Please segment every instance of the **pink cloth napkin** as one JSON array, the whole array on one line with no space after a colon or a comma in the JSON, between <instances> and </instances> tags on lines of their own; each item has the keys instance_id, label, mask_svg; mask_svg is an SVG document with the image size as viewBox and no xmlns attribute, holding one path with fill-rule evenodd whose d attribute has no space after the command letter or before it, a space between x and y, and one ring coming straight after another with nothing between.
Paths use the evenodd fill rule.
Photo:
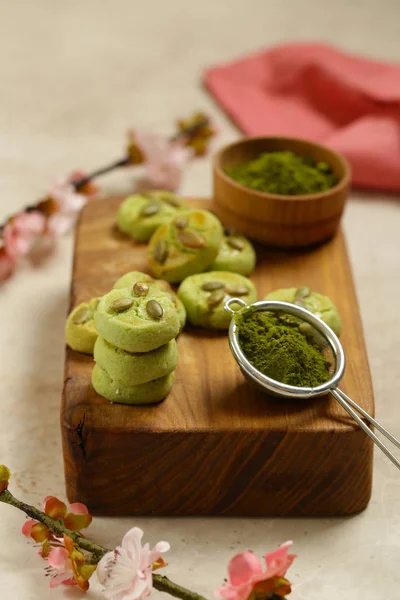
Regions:
<instances>
[{"instance_id":1,"label":"pink cloth napkin","mask_svg":"<svg viewBox=\"0 0 400 600\"><path fill-rule=\"evenodd\" d=\"M205 83L209 90L243 132L248 135L281 135L306 138L323 143L344 154L351 163L353 170L353 184L361 187L400 191L400 65L389 64L343 53L329 46L310 44L292 44L273 48L228 64L211 68L205 72Z\"/></svg>"}]
</instances>

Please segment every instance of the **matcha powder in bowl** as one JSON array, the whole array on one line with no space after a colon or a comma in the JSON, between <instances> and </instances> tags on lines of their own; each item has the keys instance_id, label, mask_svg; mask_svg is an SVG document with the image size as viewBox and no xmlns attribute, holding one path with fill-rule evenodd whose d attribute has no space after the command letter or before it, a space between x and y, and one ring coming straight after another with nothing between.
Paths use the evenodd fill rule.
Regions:
<instances>
[{"instance_id":1,"label":"matcha powder in bowl","mask_svg":"<svg viewBox=\"0 0 400 600\"><path fill-rule=\"evenodd\" d=\"M326 162L316 162L311 157L298 155L290 151L279 151L275 152L264 152L254 159L235 166L225 168L225 173L234 180L244 186L264 193L293 196L319 193L328 190L337 184L338 180L331 168Z\"/></svg>"}]
</instances>

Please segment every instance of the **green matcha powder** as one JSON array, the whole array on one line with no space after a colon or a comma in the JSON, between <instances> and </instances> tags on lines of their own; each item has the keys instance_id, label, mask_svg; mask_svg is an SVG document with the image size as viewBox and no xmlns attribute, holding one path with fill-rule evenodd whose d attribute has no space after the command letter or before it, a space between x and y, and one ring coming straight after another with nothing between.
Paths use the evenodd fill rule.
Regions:
<instances>
[{"instance_id":1,"label":"green matcha powder","mask_svg":"<svg viewBox=\"0 0 400 600\"><path fill-rule=\"evenodd\" d=\"M297 322L270 312L260 312L251 314L239 313L235 318L238 326L240 345L244 353L253 366L262 373L277 381L294 386L307 387L314 387L320 385L328 380L330 363L326 360L318 348L308 341L305 335L300 332Z\"/></svg>"},{"instance_id":2,"label":"green matcha powder","mask_svg":"<svg viewBox=\"0 0 400 600\"><path fill-rule=\"evenodd\" d=\"M298 155L288 151L264 153L252 160L238 165L234 167L226 168L225 172L233 179L244 186L263 192L284 195L303 195L316 193L328 190L339 181L328 164L324 162L315 162L312 158Z\"/></svg>"}]
</instances>

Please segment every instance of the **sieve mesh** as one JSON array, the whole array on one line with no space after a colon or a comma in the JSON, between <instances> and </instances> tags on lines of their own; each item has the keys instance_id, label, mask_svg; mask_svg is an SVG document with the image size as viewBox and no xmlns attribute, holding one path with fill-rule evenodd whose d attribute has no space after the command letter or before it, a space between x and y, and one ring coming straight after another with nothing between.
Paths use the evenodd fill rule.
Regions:
<instances>
[{"instance_id":1,"label":"sieve mesh","mask_svg":"<svg viewBox=\"0 0 400 600\"><path fill-rule=\"evenodd\" d=\"M279 311L257 310L248 315L248 319L257 319L257 316L262 313L277 318L281 324L299 332L306 339L308 343L319 351L330 365L327 371L327 375L331 378L335 372L336 368L336 358L328 339L324 332L318 329L301 317L294 316L285 311ZM241 341L241 327L239 323L237 330L237 335L240 346L246 357L246 350ZM268 332L267 326L264 332ZM271 377L267 372L266 374Z\"/></svg>"}]
</instances>

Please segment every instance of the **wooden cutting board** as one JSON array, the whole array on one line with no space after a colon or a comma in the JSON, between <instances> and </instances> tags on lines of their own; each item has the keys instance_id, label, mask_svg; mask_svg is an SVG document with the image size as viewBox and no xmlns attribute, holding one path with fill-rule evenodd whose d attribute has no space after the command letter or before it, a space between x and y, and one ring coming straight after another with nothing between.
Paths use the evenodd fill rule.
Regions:
<instances>
[{"instance_id":1,"label":"wooden cutting board","mask_svg":"<svg viewBox=\"0 0 400 600\"><path fill-rule=\"evenodd\" d=\"M85 502L93 513L107 515L295 515L316 516L347 515L366 508L371 492L373 445L331 396L304 402L273 399L251 387L242 376L229 350L226 335L189 327L178 339L179 359L175 383L169 397L160 405L139 407L112 404L96 394L91 385L92 358L67 348L61 418L67 492L69 500ZM313 250L286 252L257 247L258 265L253 277L260 299L274 288L307 285L332 298L341 313L344 327L342 339L348 362L342 388L367 411L374 413L373 391L357 301L344 238L341 231L334 239ZM136 245L115 230L114 222L119 198L89 203L83 211L77 229L71 291L71 306L108 292L116 279L129 270L147 271L146 245ZM192 200L192 205L207 208L211 205L205 200Z\"/></svg>"}]
</instances>

